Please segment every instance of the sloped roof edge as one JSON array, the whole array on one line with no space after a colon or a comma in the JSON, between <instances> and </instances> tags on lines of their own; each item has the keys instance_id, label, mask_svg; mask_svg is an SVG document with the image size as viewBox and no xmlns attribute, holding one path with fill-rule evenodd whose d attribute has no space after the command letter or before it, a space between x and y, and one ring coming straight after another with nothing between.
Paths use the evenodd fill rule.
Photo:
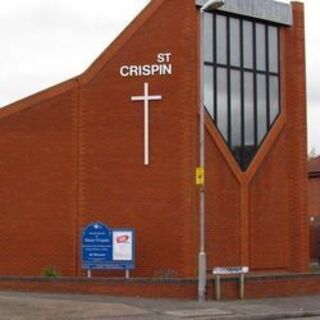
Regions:
<instances>
[{"instance_id":1,"label":"sloped roof edge","mask_svg":"<svg viewBox=\"0 0 320 320\"><path fill-rule=\"evenodd\" d=\"M126 43L149 19L166 0L152 0L115 39L93 62L83 73L56 85L45 89L41 91L5 106L0 109L0 120L19 111L29 108L41 102L54 97L67 91L76 88L82 84L84 84L91 80L103 67Z\"/></svg>"},{"instance_id":2,"label":"sloped roof edge","mask_svg":"<svg viewBox=\"0 0 320 320\"><path fill-rule=\"evenodd\" d=\"M78 79L79 78L75 77L53 86L36 93L32 95L28 96L1 108L0 111L0 120L6 117L18 112L32 107L44 101L59 95L72 89L76 88L78 85Z\"/></svg>"},{"instance_id":3,"label":"sloped roof edge","mask_svg":"<svg viewBox=\"0 0 320 320\"><path fill-rule=\"evenodd\" d=\"M316 156L318 157L312 158L308 161L308 169L309 175L310 177L315 176L320 176L320 156Z\"/></svg>"},{"instance_id":4,"label":"sloped roof edge","mask_svg":"<svg viewBox=\"0 0 320 320\"><path fill-rule=\"evenodd\" d=\"M170 0L151 0L150 2L117 37L94 61L84 73L79 76L80 82L85 83L91 80L111 58L125 45L128 41L152 16L159 8L163 3Z\"/></svg>"}]
</instances>

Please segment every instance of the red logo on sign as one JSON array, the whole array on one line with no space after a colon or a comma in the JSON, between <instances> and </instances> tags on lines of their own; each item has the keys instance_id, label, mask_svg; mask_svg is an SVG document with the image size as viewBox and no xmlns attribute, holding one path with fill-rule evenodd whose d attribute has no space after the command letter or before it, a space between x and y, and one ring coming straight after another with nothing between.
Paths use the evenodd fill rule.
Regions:
<instances>
[{"instance_id":1,"label":"red logo on sign","mask_svg":"<svg viewBox=\"0 0 320 320\"><path fill-rule=\"evenodd\" d=\"M129 236L127 235L121 235L123 236L118 236L116 239L117 243L125 243L129 240Z\"/></svg>"}]
</instances>

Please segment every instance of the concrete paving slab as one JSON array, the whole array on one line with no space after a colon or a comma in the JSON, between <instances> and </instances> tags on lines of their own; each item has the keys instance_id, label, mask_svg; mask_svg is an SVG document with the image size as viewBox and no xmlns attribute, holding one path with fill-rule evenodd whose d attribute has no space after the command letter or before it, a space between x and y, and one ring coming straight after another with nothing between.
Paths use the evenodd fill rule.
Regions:
<instances>
[{"instance_id":1,"label":"concrete paving slab","mask_svg":"<svg viewBox=\"0 0 320 320\"><path fill-rule=\"evenodd\" d=\"M256 304L252 303L250 304L237 304L237 313L248 314L248 313L253 314L257 314L270 313L268 314L274 313L278 313L283 311L283 309L279 307L273 306L269 304Z\"/></svg>"},{"instance_id":2,"label":"concrete paving slab","mask_svg":"<svg viewBox=\"0 0 320 320\"><path fill-rule=\"evenodd\" d=\"M149 299L121 297L114 297L103 295L57 294L10 292L0 292L0 320L187 320L191 319L200 320L276 320L291 319L320 320L320 296L299 297L272 299L233 301L208 301L202 304L196 301L167 299ZM173 312L180 312L180 314L172 313Z\"/></svg>"},{"instance_id":3,"label":"concrete paving slab","mask_svg":"<svg viewBox=\"0 0 320 320\"><path fill-rule=\"evenodd\" d=\"M190 318L205 317L222 316L231 315L232 313L233 312L224 311L220 309L212 308L208 309L194 309L184 310L170 311L166 311L165 314L178 317L181 318Z\"/></svg>"},{"instance_id":4,"label":"concrete paving slab","mask_svg":"<svg viewBox=\"0 0 320 320\"><path fill-rule=\"evenodd\" d=\"M148 313L146 310L133 306L121 303L93 302L49 299L43 298L39 299L18 296L19 297L10 297L0 296L0 320L33 320L37 319L46 320L53 319L58 320L67 319L73 320L105 318L110 317L143 315Z\"/></svg>"}]
</instances>

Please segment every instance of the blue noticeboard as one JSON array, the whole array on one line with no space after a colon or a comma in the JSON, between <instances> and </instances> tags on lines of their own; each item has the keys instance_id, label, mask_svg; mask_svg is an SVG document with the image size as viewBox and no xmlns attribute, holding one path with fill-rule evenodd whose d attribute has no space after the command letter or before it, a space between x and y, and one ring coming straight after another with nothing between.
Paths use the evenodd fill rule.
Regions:
<instances>
[{"instance_id":1,"label":"blue noticeboard","mask_svg":"<svg viewBox=\"0 0 320 320\"><path fill-rule=\"evenodd\" d=\"M89 225L83 230L82 237L82 265L83 269L91 270L104 269L110 269L129 270L134 269L135 265L134 246L135 238L134 229L111 229L101 223L97 222Z\"/></svg>"}]
</instances>

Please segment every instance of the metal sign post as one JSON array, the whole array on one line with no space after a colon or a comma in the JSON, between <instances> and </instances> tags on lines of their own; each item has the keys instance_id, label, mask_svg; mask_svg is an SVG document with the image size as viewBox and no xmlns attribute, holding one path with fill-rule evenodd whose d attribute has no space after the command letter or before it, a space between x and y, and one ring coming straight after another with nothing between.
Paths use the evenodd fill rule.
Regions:
<instances>
[{"instance_id":1,"label":"metal sign post","mask_svg":"<svg viewBox=\"0 0 320 320\"><path fill-rule=\"evenodd\" d=\"M216 300L221 300L221 276L224 275L239 275L239 296L242 301L244 299L245 291L245 273L249 273L249 268L247 267L242 266L238 266L236 267L217 267L213 269L213 274L215 277L215 290Z\"/></svg>"},{"instance_id":2,"label":"metal sign post","mask_svg":"<svg viewBox=\"0 0 320 320\"><path fill-rule=\"evenodd\" d=\"M245 278L244 273L241 273L240 276L240 299L242 300L244 299L245 283Z\"/></svg>"},{"instance_id":3,"label":"metal sign post","mask_svg":"<svg viewBox=\"0 0 320 320\"><path fill-rule=\"evenodd\" d=\"M220 274L216 274L215 279L215 292L216 300L219 301L221 300L221 278Z\"/></svg>"}]
</instances>

